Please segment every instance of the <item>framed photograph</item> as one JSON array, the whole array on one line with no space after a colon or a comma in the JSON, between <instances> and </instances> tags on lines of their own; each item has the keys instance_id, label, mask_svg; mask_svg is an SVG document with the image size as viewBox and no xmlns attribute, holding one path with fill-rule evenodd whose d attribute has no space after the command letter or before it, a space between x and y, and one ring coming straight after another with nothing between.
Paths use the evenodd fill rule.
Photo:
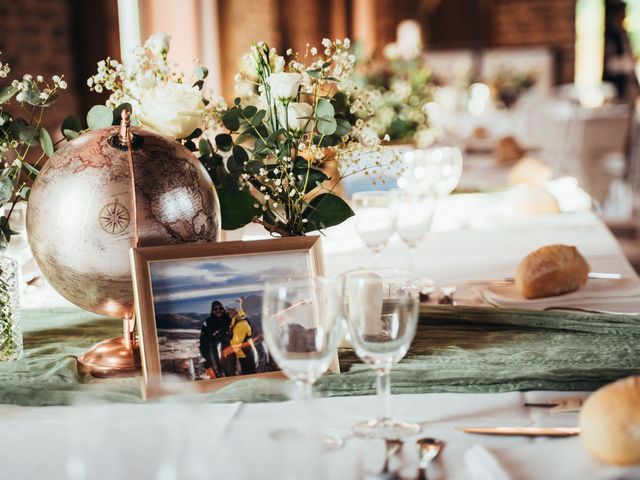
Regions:
<instances>
[{"instance_id":1,"label":"framed photograph","mask_svg":"<svg viewBox=\"0 0 640 480\"><path fill-rule=\"evenodd\" d=\"M204 391L214 389L240 377L257 376L283 376L269 354L261 329L262 294L264 282L270 278L279 279L304 275L323 275L322 256L319 237L310 236L259 240L133 248L131 252L132 272L140 348L147 398L161 394L163 378L179 377L195 389Z\"/></svg>"}]
</instances>

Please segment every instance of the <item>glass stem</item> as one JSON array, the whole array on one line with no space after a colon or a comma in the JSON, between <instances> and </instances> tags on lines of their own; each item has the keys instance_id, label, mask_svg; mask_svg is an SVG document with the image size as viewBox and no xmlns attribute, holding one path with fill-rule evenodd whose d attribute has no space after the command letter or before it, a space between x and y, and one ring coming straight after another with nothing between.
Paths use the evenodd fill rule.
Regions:
<instances>
[{"instance_id":1,"label":"glass stem","mask_svg":"<svg viewBox=\"0 0 640 480\"><path fill-rule=\"evenodd\" d=\"M381 418L386 419L391 418L391 400L390 377L390 370L386 368L376 370L376 386L378 399L380 406L380 410Z\"/></svg>"},{"instance_id":2,"label":"glass stem","mask_svg":"<svg viewBox=\"0 0 640 480\"><path fill-rule=\"evenodd\" d=\"M298 380L294 383L296 383L299 399L306 402L312 398L312 383L300 380Z\"/></svg>"}]
</instances>

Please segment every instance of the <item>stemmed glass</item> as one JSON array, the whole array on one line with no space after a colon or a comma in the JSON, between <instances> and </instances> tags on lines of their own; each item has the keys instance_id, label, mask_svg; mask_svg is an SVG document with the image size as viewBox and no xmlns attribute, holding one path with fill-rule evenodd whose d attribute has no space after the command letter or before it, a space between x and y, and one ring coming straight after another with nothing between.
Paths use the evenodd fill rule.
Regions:
<instances>
[{"instance_id":1,"label":"stemmed glass","mask_svg":"<svg viewBox=\"0 0 640 480\"><path fill-rule=\"evenodd\" d=\"M421 430L418 424L397 420L392 417L391 410L390 373L392 366L404 357L414 337L417 326L419 303L418 288L411 273L394 269L386 270L356 270L344 274L344 305L350 340L358 357L375 369L377 392L381 408L380 417L357 424L354 428L354 433L360 436L380 438L397 438L417 433Z\"/></svg>"},{"instance_id":2,"label":"stemmed glass","mask_svg":"<svg viewBox=\"0 0 640 480\"><path fill-rule=\"evenodd\" d=\"M432 193L429 191L424 192L417 189L408 188L395 192L395 209L397 217L396 224L396 232L400 238L408 247L410 251L409 260L410 264L409 268L413 271L415 264L415 256L418 246L430 228L433 218L435 207L435 199Z\"/></svg>"},{"instance_id":3,"label":"stemmed glass","mask_svg":"<svg viewBox=\"0 0 640 480\"><path fill-rule=\"evenodd\" d=\"M366 245L374 254L374 263L377 263L378 256L394 232L395 228L395 213L392 207L394 194L388 191L367 191L354 193L352 197L352 203L355 214L354 222L357 233Z\"/></svg>"},{"instance_id":4,"label":"stemmed glass","mask_svg":"<svg viewBox=\"0 0 640 480\"><path fill-rule=\"evenodd\" d=\"M405 155L408 163L408 169L402 181L409 187L423 191L432 191L441 196L447 195L453 191L458 184L462 175L463 163L462 151L458 148L451 146L436 146L428 149L412 151Z\"/></svg>"},{"instance_id":5,"label":"stemmed glass","mask_svg":"<svg viewBox=\"0 0 640 480\"><path fill-rule=\"evenodd\" d=\"M337 348L343 332L343 294L342 281L321 277L305 277L301 278L265 282L262 311L262 324L266 343L270 353L285 375L296 383L301 400L306 403L312 396L312 386L316 380L324 374L333 361L337 361ZM276 439L289 439L301 437L305 433L289 429L282 429L271 434ZM332 450L340 447L341 439L326 436L321 439L324 450Z\"/></svg>"}]
</instances>

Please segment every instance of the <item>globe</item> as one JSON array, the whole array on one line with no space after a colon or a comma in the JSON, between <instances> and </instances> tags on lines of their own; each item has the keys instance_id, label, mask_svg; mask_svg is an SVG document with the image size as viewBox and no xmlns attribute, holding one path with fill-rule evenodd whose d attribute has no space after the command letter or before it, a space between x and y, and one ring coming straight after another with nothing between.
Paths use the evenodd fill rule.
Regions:
<instances>
[{"instance_id":1,"label":"globe","mask_svg":"<svg viewBox=\"0 0 640 480\"><path fill-rule=\"evenodd\" d=\"M192 153L176 141L133 127L133 168L135 180L136 210L134 216L132 188L128 151L117 139L120 126L83 133L55 153L43 167L32 187L27 210L26 224L29 243L35 259L45 278L62 296L79 307L100 314L123 317L133 314L134 308L129 252L134 243L136 217L138 246L148 246L218 241L220 229L220 210L217 195L208 174Z\"/></svg>"}]
</instances>

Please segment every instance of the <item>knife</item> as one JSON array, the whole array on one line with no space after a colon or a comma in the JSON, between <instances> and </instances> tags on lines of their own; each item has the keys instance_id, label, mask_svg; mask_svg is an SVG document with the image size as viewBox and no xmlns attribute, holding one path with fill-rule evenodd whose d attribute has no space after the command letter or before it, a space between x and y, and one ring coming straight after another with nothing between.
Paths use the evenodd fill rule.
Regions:
<instances>
[{"instance_id":1,"label":"knife","mask_svg":"<svg viewBox=\"0 0 640 480\"><path fill-rule=\"evenodd\" d=\"M498 280L478 280L466 281L465 283L469 285L478 285L501 286L506 286L515 284L515 277L508 277ZM622 275L617 273L595 272L589 272L588 277L589 279L612 280L618 280L622 279Z\"/></svg>"},{"instance_id":2,"label":"knife","mask_svg":"<svg viewBox=\"0 0 640 480\"><path fill-rule=\"evenodd\" d=\"M467 433L496 435L519 436L539 436L562 437L572 436L580 434L580 427L463 427L457 429Z\"/></svg>"}]
</instances>

